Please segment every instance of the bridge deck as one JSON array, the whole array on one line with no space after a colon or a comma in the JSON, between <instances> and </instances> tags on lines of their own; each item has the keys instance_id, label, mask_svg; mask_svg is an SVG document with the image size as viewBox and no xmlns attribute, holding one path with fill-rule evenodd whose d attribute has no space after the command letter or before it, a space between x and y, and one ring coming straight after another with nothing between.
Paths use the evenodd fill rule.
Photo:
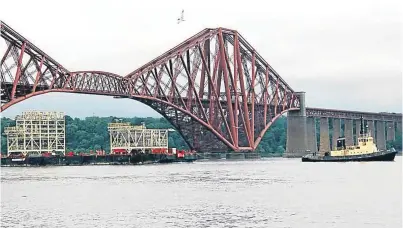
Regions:
<instances>
[{"instance_id":1,"label":"bridge deck","mask_svg":"<svg viewBox=\"0 0 403 228\"><path fill-rule=\"evenodd\" d=\"M364 119L369 120L376 120L389 121L402 122L402 113L392 113L378 112L380 113L370 112L357 111L343 110L331 109L315 108L307 107L306 110L306 115L309 117L326 117L331 118L354 119L360 119L361 115Z\"/></svg>"}]
</instances>

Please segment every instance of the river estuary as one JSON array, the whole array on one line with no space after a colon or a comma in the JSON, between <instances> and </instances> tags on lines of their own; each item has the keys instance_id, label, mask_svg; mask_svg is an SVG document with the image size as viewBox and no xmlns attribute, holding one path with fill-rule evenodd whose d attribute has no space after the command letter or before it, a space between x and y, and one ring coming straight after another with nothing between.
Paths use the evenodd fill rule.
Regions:
<instances>
[{"instance_id":1,"label":"river estuary","mask_svg":"<svg viewBox=\"0 0 403 228\"><path fill-rule=\"evenodd\" d=\"M202 161L186 164L167 164L135 166L87 166L65 167L1 167L1 227L113 227L232 227L258 227L273 228L277 227L360 228L398 228L402 227L402 157L396 157L395 162L341 163L303 163L298 159L287 159L277 158L243 161Z\"/></svg>"}]
</instances>

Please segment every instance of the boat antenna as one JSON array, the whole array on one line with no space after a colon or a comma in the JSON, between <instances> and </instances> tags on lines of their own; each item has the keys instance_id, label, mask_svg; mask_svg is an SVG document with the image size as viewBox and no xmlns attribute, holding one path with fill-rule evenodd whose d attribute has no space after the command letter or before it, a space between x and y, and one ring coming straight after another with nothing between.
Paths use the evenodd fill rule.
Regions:
<instances>
[{"instance_id":1,"label":"boat antenna","mask_svg":"<svg viewBox=\"0 0 403 228\"><path fill-rule=\"evenodd\" d=\"M360 121L360 134L363 135L364 133L364 124L363 117L361 114Z\"/></svg>"}]
</instances>

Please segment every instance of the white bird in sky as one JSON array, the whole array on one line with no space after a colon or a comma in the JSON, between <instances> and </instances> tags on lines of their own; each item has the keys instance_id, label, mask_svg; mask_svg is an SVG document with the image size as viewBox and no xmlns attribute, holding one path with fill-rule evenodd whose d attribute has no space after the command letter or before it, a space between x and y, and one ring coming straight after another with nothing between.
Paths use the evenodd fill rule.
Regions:
<instances>
[{"instance_id":1,"label":"white bird in sky","mask_svg":"<svg viewBox=\"0 0 403 228\"><path fill-rule=\"evenodd\" d=\"M178 24L183 21L185 21L184 18L184 10L182 10L181 15L177 20L177 22Z\"/></svg>"}]
</instances>

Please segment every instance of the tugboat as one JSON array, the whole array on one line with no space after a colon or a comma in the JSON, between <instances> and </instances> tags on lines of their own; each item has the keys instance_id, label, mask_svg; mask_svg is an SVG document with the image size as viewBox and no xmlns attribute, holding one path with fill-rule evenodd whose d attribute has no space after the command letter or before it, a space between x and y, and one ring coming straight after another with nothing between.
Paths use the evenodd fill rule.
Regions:
<instances>
[{"instance_id":1,"label":"tugboat","mask_svg":"<svg viewBox=\"0 0 403 228\"><path fill-rule=\"evenodd\" d=\"M364 161L394 161L395 156L398 152L394 150L390 151L384 150L378 150L373 138L365 129L364 133L364 127L363 118L361 115L361 126L360 133L358 139L358 145L348 146L345 145L345 138L338 138L337 141L336 149L329 152L324 153L324 155L309 154L302 157L302 162L341 162Z\"/></svg>"}]
</instances>

